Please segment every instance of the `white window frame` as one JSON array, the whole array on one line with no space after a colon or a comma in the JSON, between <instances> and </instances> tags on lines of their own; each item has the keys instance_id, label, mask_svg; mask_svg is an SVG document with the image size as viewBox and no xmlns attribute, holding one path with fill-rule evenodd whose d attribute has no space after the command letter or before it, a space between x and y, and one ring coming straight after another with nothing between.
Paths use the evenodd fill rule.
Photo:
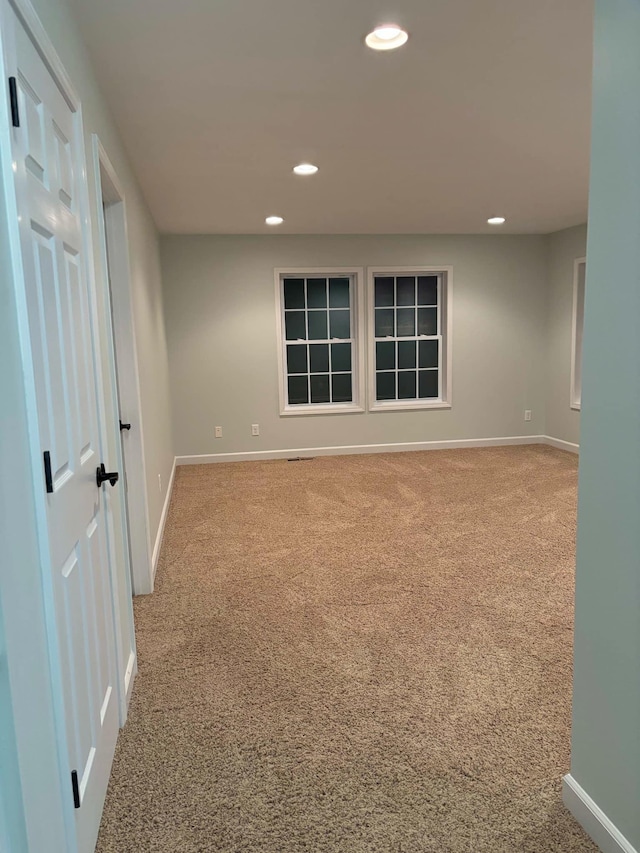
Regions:
<instances>
[{"instance_id":1,"label":"white window frame","mask_svg":"<svg viewBox=\"0 0 640 853\"><path fill-rule=\"evenodd\" d=\"M276 315L276 326L278 341L278 365L280 416L301 416L361 413L365 411L365 357L364 336L366 331L365 324L364 293L364 267L308 267L276 268L274 272ZM289 405L287 394L286 348L284 316L284 295L283 280L285 276L305 278L310 277L350 277L352 281L350 296L350 305L352 329L352 403L314 403Z\"/></svg>"},{"instance_id":2,"label":"white window frame","mask_svg":"<svg viewBox=\"0 0 640 853\"><path fill-rule=\"evenodd\" d=\"M572 325L571 360L570 399L570 408L577 411L581 409L582 375L582 353L584 318L584 308L586 273L586 257L574 259L573 288Z\"/></svg>"},{"instance_id":3,"label":"white window frame","mask_svg":"<svg viewBox=\"0 0 640 853\"><path fill-rule=\"evenodd\" d=\"M369 412L436 409L450 409L452 405L452 343L453 267L448 265L437 266L382 266L368 267L368 356L369 368L368 386ZM420 400L394 400L376 401L375 316L375 305L374 282L375 276L384 275L392 276L413 275L418 276L424 274L439 274L438 299L440 322L439 330L441 362L439 366L439 397Z\"/></svg>"}]
</instances>

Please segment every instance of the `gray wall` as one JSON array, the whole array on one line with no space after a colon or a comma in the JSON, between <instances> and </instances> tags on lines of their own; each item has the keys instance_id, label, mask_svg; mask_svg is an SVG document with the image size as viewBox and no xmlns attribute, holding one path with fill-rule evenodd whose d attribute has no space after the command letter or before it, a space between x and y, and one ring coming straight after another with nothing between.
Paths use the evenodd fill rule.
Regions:
<instances>
[{"instance_id":1,"label":"gray wall","mask_svg":"<svg viewBox=\"0 0 640 853\"><path fill-rule=\"evenodd\" d=\"M638 94L640 87L640 3L636 0L596 0L594 86L589 230L587 258L577 560L574 695L571 774L636 849L640 849L640 448L640 240L640 112Z\"/></svg>"},{"instance_id":2,"label":"gray wall","mask_svg":"<svg viewBox=\"0 0 640 853\"><path fill-rule=\"evenodd\" d=\"M544 424L544 351L542 331L546 321L546 241L540 236L169 236L162 238L162 258L167 330L169 344L175 451L179 455L524 435L542 433ZM288 417L279 416L274 267L373 265L454 265L453 402L452 410ZM260 423L261 437L251 437L250 425ZM214 439L214 425L223 426L223 439ZM533 421L524 422L524 409L533 410Z\"/></svg>"},{"instance_id":3,"label":"gray wall","mask_svg":"<svg viewBox=\"0 0 640 853\"><path fill-rule=\"evenodd\" d=\"M586 255L587 227L583 225L554 233L548 236L548 287L546 405L546 434L564 441L578 444L580 431L580 412L570 408L570 389L574 260Z\"/></svg>"},{"instance_id":4,"label":"gray wall","mask_svg":"<svg viewBox=\"0 0 640 853\"><path fill-rule=\"evenodd\" d=\"M16 742L16 734L12 704L9 674L0 589L0 851L19 851L26 850L26 829L22 801L22 786L20 778Z\"/></svg>"},{"instance_id":5,"label":"gray wall","mask_svg":"<svg viewBox=\"0 0 640 853\"><path fill-rule=\"evenodd\" d=\"M2 606L0 600L0 850L18 853L27 849L26 844L26 829L22 801L22 788L19 771L14 716L11 701L11 693L4 632Z\"/></svg>"},{"instance_id":6,"label":"gray wall","mask_svg":"<svg viewBox=\"0 0 640 853\"><path fill-rule=\"evenodd\" d=\"M125 190L130 251L133 308L140 375L142 414L144 424L145 452L151 540L152 545L157 532L173 460L170 412L168 368L159 259L158 234L129 163L108 108L101 94L68 0L33 0L34 6L76 89L82 102L85 132L91 205L95 209L93 165L91 161L91 134L98 134ZM94 220L94 245L99 245L96 224ZM162 474L163 492L158 490L158 474Z\"/></svg>"}]
</instances>

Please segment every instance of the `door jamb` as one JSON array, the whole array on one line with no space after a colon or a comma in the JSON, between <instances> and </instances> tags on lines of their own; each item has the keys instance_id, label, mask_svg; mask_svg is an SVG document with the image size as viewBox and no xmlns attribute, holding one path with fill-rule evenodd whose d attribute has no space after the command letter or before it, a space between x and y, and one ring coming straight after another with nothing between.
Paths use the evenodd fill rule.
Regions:
<instances>
[{"instance_id":1,"label":"door jamb","mask_svg":"<svg viewBox=\"0 0 640 853\"><path fill-rule=\"evenodd\" d=\"M97 219L100 241L98 267L105 296L111 298L116 359L120 366L118 380L123 417L133 425L125 440L127 484L129 499L129 530L131 553L131 577L134 595L153 592L153 578L144 450L144 432L140 396L140 389L135 327L133 320L131 276L129 260L125 194L115 169L98 136L93 133L92 140L94 174L97 202L100 207L104 197L109 203L103 217L99 210ZM106 243L107 228L114 233L116 240ZM115 378L115 363L111 367Z\"/></svg>"}]
</instances>

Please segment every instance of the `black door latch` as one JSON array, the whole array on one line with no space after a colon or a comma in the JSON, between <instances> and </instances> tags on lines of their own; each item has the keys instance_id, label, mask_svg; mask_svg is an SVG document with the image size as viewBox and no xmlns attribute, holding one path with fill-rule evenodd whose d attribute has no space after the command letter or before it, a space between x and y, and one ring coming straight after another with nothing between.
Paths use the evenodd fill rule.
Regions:
<instances>
[{"instance_id":1,"label":"black door latch","mask_svg":"<svg viewBox=\"0 0 640 853\"><path fill-rule=\"evenodd\" d=\"M81 806L80 790L79 789L78 774L76 770L73 770L71 774L72 780L72 788L74 804L74 809L79 809Z\"/></svg>"},{"instance_id":2,"label":"black door latch","mask_svg":"<svg viewBox=\"0 0 640 853\"><path fill-rule=\"evenodd\" d=\"M131 428L131 423L123 423L120 419L119 424L120 430L130 430Z\"/></svg>"},{"instance_id":3,"label":"black door latch","mask_svg":"<svg viewBox=\"0 0 640 853\"><path fill-rule=\"evenodd\" d=\"M119 478L119 472L106 472L104 463L102 463L96 470L96 478L97 486L100 487L106 481L110 482L112 488L116 484Z\"/></svg>"}]
</instances>

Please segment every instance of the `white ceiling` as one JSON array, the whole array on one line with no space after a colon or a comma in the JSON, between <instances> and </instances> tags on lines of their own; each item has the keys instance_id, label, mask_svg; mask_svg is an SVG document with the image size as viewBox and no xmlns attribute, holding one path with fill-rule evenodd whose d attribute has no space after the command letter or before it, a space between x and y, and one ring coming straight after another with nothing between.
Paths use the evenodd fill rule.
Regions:
<instances>
[{"instance_id":1,"label":"white ceiling","mask_svg":"<svg viewBox=\"0 0 640 853\"><path fill-rule=\"evenodd\" d=\"M496 233L485 222L492 214L508 217L500 233L546 233L587 220L592 0L107 0L75 0L78 16L103 86L160 231L173 233ZM407 46L387 53L374 52L363 46L363 38L377 23L398 21L411 33ZM316 177L292 176L292 166L307 159L321 167ZM281 214L286 222L276 230L263 225L266 214Z\"/></svg>"}]
</instances>

